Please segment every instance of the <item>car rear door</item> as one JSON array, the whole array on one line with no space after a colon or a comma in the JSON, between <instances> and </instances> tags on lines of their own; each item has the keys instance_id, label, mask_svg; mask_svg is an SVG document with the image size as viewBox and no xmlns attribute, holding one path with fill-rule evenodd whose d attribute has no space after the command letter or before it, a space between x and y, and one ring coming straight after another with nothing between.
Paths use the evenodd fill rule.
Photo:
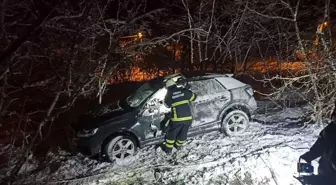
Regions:
<instances>
[{"instance_id":1,"label":"car rear door","mask_svg":"<svg viewBox=\"0 0 336 185\"><path fill-rule=\"evenodd\" d=\"M192 127L205 126L206 124L210 124L215 122L219 120L219 114L230 101L231 100L231 96L230 92L226 89L215 79L211 78L212 79L205 79L192 81L189 83L191 86L191 90L197 95L197 99L191 103L192 111L194 120L193 121Z\"/></svg>"}]
</instances>

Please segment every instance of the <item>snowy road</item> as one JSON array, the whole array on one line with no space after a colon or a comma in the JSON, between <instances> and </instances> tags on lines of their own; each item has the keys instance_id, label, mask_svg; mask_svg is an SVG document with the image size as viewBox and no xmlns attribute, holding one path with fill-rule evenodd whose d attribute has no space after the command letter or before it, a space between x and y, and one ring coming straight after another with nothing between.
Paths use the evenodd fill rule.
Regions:
<instances>
[{"instance_id":1,"label":"snowy road","mask_svg":"<svg viewBox=\"0 0 336 185\"><path fill-rule=\"evenodd\" d=\"M102 163L82 157L78 156L58 158L57 161L61 162L61 167L51 173L49 168L48 180L44 178L48 174L41 172L37 175L43 181L53 182L57 181L72 184L88 184L92 185L119 184L203 184L262 185L295 185L299 183L293 178L296 170L296 164L299 156L306 151L315 141L320 129L310 127L302 128L304 120L302 116L305 110L296 108L279 111L266 114L259 114L251 124L248 131L243 136L232 138L226 137L219 132L213 132L200 136L189 138L184 149L169 156L155 150L154 146L144 148L138 151L137 162L133 165L127 168L114 167L108 163ZM58 181L61 179L68 179L63 181Z\"/></svg>"}]
</instances>

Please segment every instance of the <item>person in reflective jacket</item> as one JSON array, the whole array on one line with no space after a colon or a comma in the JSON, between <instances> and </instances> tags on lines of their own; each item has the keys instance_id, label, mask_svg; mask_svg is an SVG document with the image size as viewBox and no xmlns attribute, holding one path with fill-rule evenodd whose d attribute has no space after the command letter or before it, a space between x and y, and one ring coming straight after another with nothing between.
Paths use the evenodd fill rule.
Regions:
<instances>
[{"instance_id":1,"label":"person in reflective jacket","mask_svg":"<svg viewBox=\"0 0 336 185\"><path fill-rule=\"evenodd\" d=\"M336 119L335 112L334 110L332 117L332 122L330 123L320 132L319 137L310 149L310 150L301 156L300 158L304 160L308 163L311 163L311 161L317 159L315 158L321 157L319 161L318 174L319 176L326 177L324 178L329 180L327 181L332 181L336 184L335 180L336 172Z\"/></svg>"},{"instance_id":2,"label":"person in reflective jacket","mask_svg":"<svg viewBox=\"0 0 336 185\"><path fill-rule=\"evenodd\" d=\"M178 85L172 80L170 78L166 83L167 92L166 96L164 100L164 104L169 108L171 108L170 120L167 126L167 132L166 136L165 141L162 146L163 151L167 153L171 153L174 146L178 151L183 146L187 138L187 134L192 122L192 115L190 106L190 102L196 100L196 95L191 91L185 87L185 82Z\"/></svg>"}]
</instances>

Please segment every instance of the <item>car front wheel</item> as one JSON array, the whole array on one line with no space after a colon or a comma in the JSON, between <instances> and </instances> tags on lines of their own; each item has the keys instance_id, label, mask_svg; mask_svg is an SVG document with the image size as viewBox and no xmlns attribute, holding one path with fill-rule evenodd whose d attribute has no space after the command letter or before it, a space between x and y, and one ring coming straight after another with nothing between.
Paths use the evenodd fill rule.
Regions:
<instances>
[{"instance_id":1,"label":"car front wheel","mask_svg":"<svg viewBox=\"0 0 336 185\"><path fill-rule=\"evenodd\" d=\"M229 136L237 136L245 132L249 125L249 118L247 114L244 111L240 110L234 110L225 115L225 116L222 122L222 128L225 134Z\"/></svg>"},{"instance_id":2,"label":"car front wheel","mask_svg":"<svg viewBox=\"0 0 336 185\"><path fill-rule=\"evenodd\" d=\"M105 147L104 152L107 157L108 157L109 161L114 162L118 165L123 166L127 166L133 163L135 159L134 155L136 154L137 147L136 143L132 137L128 136L117 136L110 141L109 141Z\"/></svg>"}]
</instances>

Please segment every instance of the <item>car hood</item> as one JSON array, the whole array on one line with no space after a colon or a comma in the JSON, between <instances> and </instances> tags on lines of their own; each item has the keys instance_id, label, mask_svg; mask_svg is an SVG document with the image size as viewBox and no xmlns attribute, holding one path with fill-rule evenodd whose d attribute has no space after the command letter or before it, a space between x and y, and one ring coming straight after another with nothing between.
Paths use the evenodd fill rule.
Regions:
<instances>
[{"instance_id":1,"label":"car hood","mask_svg":"<svg viewBox=\"0 0 336 185\"><path fill-rule=\"evenodd\" d=\"M125 110L121 109L123 110L116 110L109 113L104 114L95 118L94 117L94 122L98 123L98 125L102 125L108 123L115 123L130 119L135 116L134 112L131 110Z\"/></svg>"},{"instance_id":2,"label":"car hood","mask_svg":"<svg viewBox=\"0 0 336 185\"><path fill-rule=\"evenodd\" d=\"M135 118L137 114L137 110L135 109L124 109L120 107L117 109L106 111L105 111L96 116L88 115L82 116L79 121L76 128L79 129L85 129L96 128L106 124L117 124L125 121L130 120Z\"/></svg>"}]
</instances>

